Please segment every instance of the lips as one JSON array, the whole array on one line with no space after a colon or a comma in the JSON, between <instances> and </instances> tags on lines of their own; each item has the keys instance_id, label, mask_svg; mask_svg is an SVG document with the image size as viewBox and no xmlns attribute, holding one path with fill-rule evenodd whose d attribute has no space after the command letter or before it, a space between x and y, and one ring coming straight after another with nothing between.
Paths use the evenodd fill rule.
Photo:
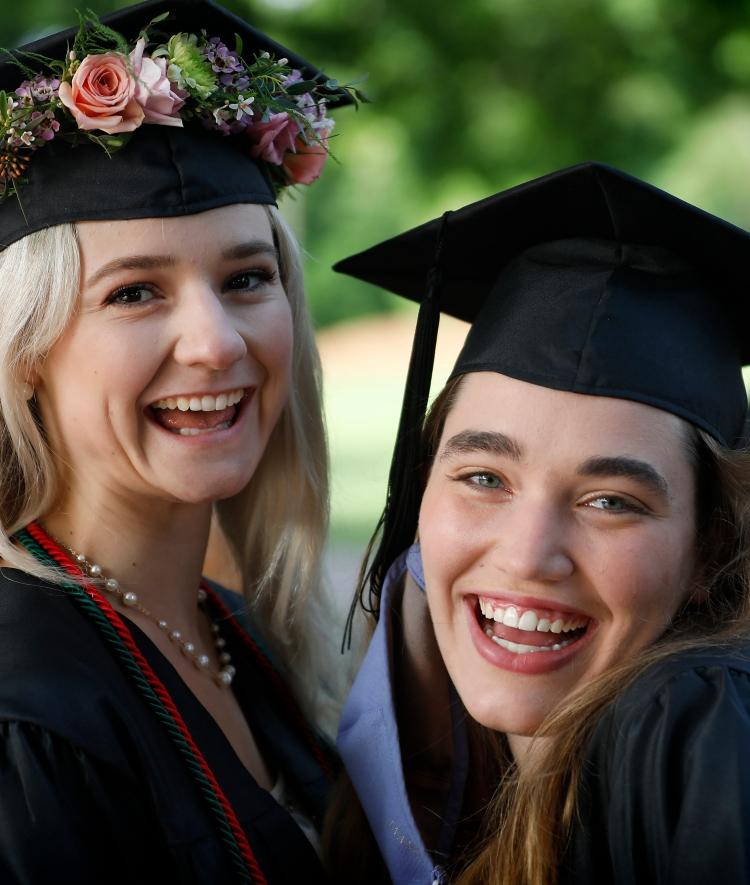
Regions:
<instances>
[{"instance_id":1,"label":"lips","mask_svg":"<svg viewBox=\"0 0 750 885\"><path fill-rule=\"evenodd\" d=\"M563 665L587 645L587 641L595 630L595 621L582 613L527 604L509 603L491 597L466 597L467 613L472 638L479 652L493 664L502 668L530 674L547 672Z\"/></svg>"}]
</instances>

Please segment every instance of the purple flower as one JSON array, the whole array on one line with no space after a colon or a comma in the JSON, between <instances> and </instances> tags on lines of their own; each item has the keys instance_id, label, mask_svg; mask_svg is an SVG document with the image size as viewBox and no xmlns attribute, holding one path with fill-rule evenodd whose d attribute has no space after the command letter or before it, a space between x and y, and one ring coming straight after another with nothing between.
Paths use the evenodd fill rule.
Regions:
<instances>
[{"instance_id":1,"label":"purple flower","mask_svg":"<svg viewBox=\"0 0 750 885\"><path fill-rule=\"evenodd\" d=\"M316 100L310 93L305 93L298 98L296 103L299 110L307 120L308 127L316 133L324 131L328 134L332 132L334 125L334 121L326 116L327 108L325 99Z\"/></svg>"},{"instance_id":2,"label":"purple flower","mask_svg":"<svg viewBox=\"0 0 750 885\"><path fill-rule=\"evenodd\" d=\"M39 116L41 116L34 128L36 137L40 138L44 141L51 141L59 130L60 124L55 118L53 111L49 110ZM35 114L32 114L32 122L34 119Z\"/></svg>"},{"instance_id":3,"label":"purple flower","mask_svg":"<svg viewBox=\"0 0 750 885\"><path fill-rule=\"evenodd\" d=\"M227 46L217 37L212 37L207 41L207 45L203 49L205 57L211 65L214 72L221 74L241 73L244 69L241 61L238 56L230 52Z\"/></svg>"},{"instance_id":4,"label":"purple flower","mask_svg":"<svg viewBox=\"0 0 750 885\"><path fill-rule=\"evenodd\" d=\"M219 79L221 84L229 89L242 93L246 90L250 83L250 79L245 73L234 73L221 75Z\"/></svg>"},{"instance_id":5,"label":"purple flower","mask_svg":"<svg viewBox=\"0 0 750 885\"><path fill-rule=\"evenodd\" d=\"M285 90L290 86L302 80L302 75L301 71L297 69L293 69L287 77L282 80L282 85Z\"/></svg>"},{"instance_id":6,"label":"purple flower","mask_svg":"<svg viewBox=\"0 0 750 885\"><path fill-rule=\"evenodd\" d=\"M36 76L33 80L27 80L22 82L15 92L16 95L23 98L31 98L40 102L45 102L57 97L60 84L60 79L52 77L46 77L40 74Z\"/></svg>"},{"instance_id":7,"label":"purple flower","mask_svg":"<svg viewBox=\"0 0 750 885\"><path fill-rule=\"evenodd\" d=\"M245 130L252 119L239 121L236 119L235 112L231 110L229 106L227 105L212 111L205 109L199 111L197 115L205 128L219 133L223 135L229 135L236 134Z\"/></svg>"}]
</instances>

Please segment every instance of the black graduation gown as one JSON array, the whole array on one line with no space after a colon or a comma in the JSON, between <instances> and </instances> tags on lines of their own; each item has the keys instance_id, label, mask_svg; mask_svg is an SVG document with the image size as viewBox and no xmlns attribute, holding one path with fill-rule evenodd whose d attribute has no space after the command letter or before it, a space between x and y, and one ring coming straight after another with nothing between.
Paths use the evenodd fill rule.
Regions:
<instances>
[{"instance_id":1,"label":"black graduation gown","mask_svg":"<svg viewBox=\"0 0 750 885\"><path fill-rule=\"evenodd\" d=\"M639 679L613 704L595 730L587 752L580 796L580 818L574 829L560 879L561 885L610 883L616 885L745 885L750 880L750 647L732 651L692 653L659 665Z\"/></svg>"},{"instance_id":2,"label":"black graduation gown","mask_svg":"<svg viewBox=\"0 0 750 885\"><path fill-rule=\"evenodd\" d=\"M59 588L12 569L0 571L0 883L60 883L84 885L159 881L166 883L233 883L236 877L227 852L181 755L92 624ZM313 848L290 816L251 777L216 724L145 634L131 627L138 646L169 691L194 738L233 807L269 883L323 883L323 872ZM224 634L238 673L232 686L263 751L275 761L306 812L319 821L329 786L307 745L288 720L266 674L240 640L233 641L228 630ZM221 589L220 595L233 612L243 608L241 597Z\"/></svg>"}]
</instances>

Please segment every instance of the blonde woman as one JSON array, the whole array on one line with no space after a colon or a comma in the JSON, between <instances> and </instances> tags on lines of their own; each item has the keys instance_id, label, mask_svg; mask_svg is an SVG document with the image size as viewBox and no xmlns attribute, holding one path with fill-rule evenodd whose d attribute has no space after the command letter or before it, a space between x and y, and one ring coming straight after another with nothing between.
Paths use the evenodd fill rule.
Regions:
<instances>
[{"instance_id":1,"label":"blonde woman","mask_svg":"<svg viewBox=\"0 0 750 885\"><path fill-rule=\"evenodd\" d=\"M36 42L0 69L7 110L0 133L2 185L0 355L0 879L17 882L256 882L323 881L316 834L331 775L330 754L316 733L325 693L311 667L320 553L327 521L327 477L317 355L304 299L297 246L274 205L283 186L312 182L321 169L332 124L326 105L350 99L319 84L327 79L223 9L203 0L194 3L152 2L122 10L102 22L88 14L76 29ZM244 582L245 599L200 578L213 513L220 520Z\"/></svg>"},{"instance_id":2,"label":"blonde woman","mask_svg":"<svg viewBox=\"0 0 750 885\"><path fill-rule=\"evenodd\" d=\"M746 300L742 298L750 235L628 175L599 164L588 164L549 175L460 210L344 261L338 268L416 298L427 261L434 264L422 305L380 546L372 562L369 603L381 619L343 716L339 736L341 754L394 882L523 883L687 883L747 881L750 703L747 645L750 637L750 462L743 446L747 401L740 368L748 358ZM434 403L417 448L438 312L442 308L473 322L450 381ZM378 781L374 758L395 758L395 777Z\"/></svg>"}]
</instances>

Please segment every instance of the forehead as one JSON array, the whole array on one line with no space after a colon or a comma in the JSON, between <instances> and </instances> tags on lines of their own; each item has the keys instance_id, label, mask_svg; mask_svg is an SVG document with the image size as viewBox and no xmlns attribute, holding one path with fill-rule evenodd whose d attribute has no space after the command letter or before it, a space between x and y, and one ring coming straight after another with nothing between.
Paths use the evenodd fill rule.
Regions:
<instances>
[{"instance_id":1,"label":"forehead","mask_svg":"<svg viewBox=\"0 0 750 885\"><path fill-rule=\"evenodd\" d=\"M493 372L480 372L464 375L455 403L446 418L442 442L466 429L498 432L512 438L521 447L525 459L538 457L548 464L571 461L577 463L591 457L626 455L646 460L665 472L679 464L681 470L690 469L686 447L686 424L675 415L634 401L560 391L518 380Z\"/></svg>"},{"instance_id":2,"label":"forehead","mask_svg":"<svg viewBox=\"0 0 750 885\"><path fill-rule=\"evenodd\" d=\"M266 207L256 204L232 204L196 214L165 218L159 217L109 221L89 221L77 223L76 228L82 255L102 263L123 253L134 252L145 255L150 252L179 251L193 253L201 246L215 244L223 246L263 238L272 244L273 236Z\"/></svg>"}]
</instances>

